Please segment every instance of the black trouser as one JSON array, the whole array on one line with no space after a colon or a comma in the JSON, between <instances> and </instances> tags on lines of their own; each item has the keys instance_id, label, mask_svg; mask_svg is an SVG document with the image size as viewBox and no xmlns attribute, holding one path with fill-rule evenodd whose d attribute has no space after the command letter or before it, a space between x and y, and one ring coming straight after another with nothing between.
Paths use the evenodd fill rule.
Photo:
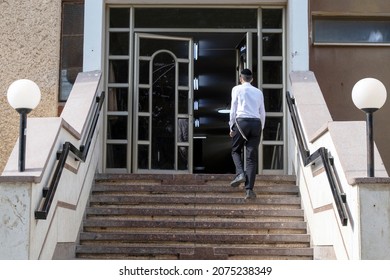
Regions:
<instances>
[{"instance_id":1,"label":"black trouser","mask_svg":"<svg viewBox=\"0 0 390 280\"><path fill-rule=\"evenodd\" d=\"M258 159L258 147L259 147L262 130L261 123L260 119L246 118L238 118L235 125L233 127L234 135L232 139L232 156L234 164L235 164L236 174L244 173L242 158L243 147L246 146L246 176L245 189L253 189L255 181L257 171ZM244 139L243 134L245 137Z\"/></svg>"}]
</instances>

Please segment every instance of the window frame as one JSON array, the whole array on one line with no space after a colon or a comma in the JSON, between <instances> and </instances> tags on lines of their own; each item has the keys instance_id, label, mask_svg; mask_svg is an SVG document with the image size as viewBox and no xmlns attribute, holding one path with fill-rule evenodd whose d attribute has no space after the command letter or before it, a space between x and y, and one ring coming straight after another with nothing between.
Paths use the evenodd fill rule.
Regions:
<instances>
[{"instance_id":1,"label":"window frame","mask_svg":"<svg viewBox=\"0 0 390 280\"><path fill-rule=\"evenodd\" d=\"M356 23L356 28L360 25L367 23L367 27L370 27L370 23L374 28L376 26L372 23L386 22L389 27L390 31L390 15L348 15L340 14L342 15L330 14L322 14L312 13L311 20L311 41L312 45L317 46L366 46L371 47L386 46L390 46L390 32L388 32L387 37L384 41L378 42L363 41L353 40L346 41L340 40L323 40L319 41L317 37L318 32L316 29L319 27L315 24L317 20L329 21L330 23L343 22L350 24L350 26ZM348 30L344 34L351 34Z\"/></svg>"}]
</instances>

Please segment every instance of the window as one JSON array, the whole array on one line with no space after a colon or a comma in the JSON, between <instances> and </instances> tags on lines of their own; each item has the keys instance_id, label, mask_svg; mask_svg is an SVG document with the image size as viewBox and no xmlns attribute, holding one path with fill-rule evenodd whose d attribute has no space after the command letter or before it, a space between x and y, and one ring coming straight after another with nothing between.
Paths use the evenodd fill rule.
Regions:
<instances>
[{"instance_id":1,"label":"window","mask_svg":"<svg viewBox=\"0 0 390 280\"><path fill-rule=\"evenodd\" d=\"M62 17L61 40L61 50L60 71L60 75L59 101L66 101L74 83L78 73L82 72L83 56L83 44L84 22L84 1L68 0L69 1L62 0Z\"/></svg>"},{"instance_id":2,"label":"window","mask_svg":"<svg viewBox=\"0 0 390 280\"><path fill-rule=\"evenodd\" d=\"M265 128L263 132L262 150L263 156L262 169L271 172L280 171L284 169L284 155L285 151L284 147L285 139L284 135L285 120L283 103L284 73L283 42L284 35L283 32L283 9L262 9L261 32L262 43L261 54L262 83L261 87L263 91L267 118L266 116Z\"/></svg>"},{"instance_id":3,"label":"window","mask_svg":"<svg viewBox=\"0 0 390 280\"><path fill-rule=\"evenodd\" d=\"M388 44L390 43L390 18L376 17L339 17L319 16L313 18L313 44L350 44L361 45L365 44L369 45Z\"/></svg>"},{"instance_id":4,"label":"window","mask_svg":"<svg viewBox=\"0 0 390 280\"><path fill-rule=\"evenodd\" d=\"M156 28L157 26L161 28L175 28L179 26L182 28L242 28L256 28L257 10L255 9L238 9L198 8L189 8L185 9L179 8L140 8L135 10L135 28Z\"/></svg>"}]
</instances>

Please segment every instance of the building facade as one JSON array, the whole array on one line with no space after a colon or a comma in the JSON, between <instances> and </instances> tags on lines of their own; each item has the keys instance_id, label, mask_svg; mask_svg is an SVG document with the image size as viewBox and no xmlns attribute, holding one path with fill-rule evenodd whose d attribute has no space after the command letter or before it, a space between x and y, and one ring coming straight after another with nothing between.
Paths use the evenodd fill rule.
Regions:
<instances>
[{"instance_id":1,"label":"building facade","mask_svg":"<svg viewBox=\"0 0 390 280\"><path fill-rule=\"evenodd\" d=\"M14 146L18 137L19 125L19 117L17 112L9 106L7 99L7 89L13 81L24 78L33 80L39 85L42 96L40 104L29 116L41 117L57 115L58 98L60 51L61 17L61 1L0 1L0 35L2 39L0 45L0 92L0 140L2 144L0 148L0 169L2 171Z\"/></svg>"},{"instance_id":2,"label":"building facade","mask_svg":"<svg viewBox=\"0 0 390 280\"><path fill-rule=\"evenodd\" d=\"M17 78L28 78L37 82L42 92L42 102L30 116L56 116L63 103L78 71L102 70L107 100L104 114L105 132L102 150L103 172L124 173L235 173L230 154L230 139L228 135L228 114L222 114L230 105L230 90L237 82L239 70L246 66L255 72L254 84L263 90L266 102L267 118L259 155L259 174L288 174L288 168L286 127L287 123L285 97L288 75L291 71L312 70L316 75L334 120L357 120L365 117L352 103L351 92L353 86L360 78L371 76L382 80L388 89L386 58L389 54L387 34L382 34L382 41L371 42L368 35L365 39L341 39L345 35L333 36L332 26L347 24L350 28L345 34L379 31L385 32L390 6L386 1L342 1L271 0L221 1L147 1L125 0L43 1L39 3L0 3L2 18L1 22L3 42L0 46L1 55L1 112L0 125L2 141L0 167L3 168L18 136L18 116L6 101L6 89ZM390 136L385 128L389 105L385 104L384 108L375 114L375 139L386 166L390 164L388 154Z\"/></svg>"},{"instance_id":3,"label":"building facade","mask_svg":"<svg viewBox=\"0 0 390 280\"><path fill-rule=\"evenodd\" d=\"M230 152L230 139L228 135L228 114L222 114L230 105L230 89L237 84L239 71L244 67L252 68L255 73L255 85L261 87L264 91L268 116L259 155L259 174L285 174L287 169L286 136L286 115L284 99L288 67L303 67L299 70L308 69L307 45L299 44L304 33L300 32L288 40L287 35L300 25L307 26L306 17L298 17L294 23L288 13L306 13L307 7L304 2L292 1L289 6L286 1L247 1L238 5L227 0L203 3L187 1L159 1L159 5L143 1L118 2L112 1L101 1L101 5L89 6L86 0L85 12L86 22L85 29L84 70L100 69L104 70L108 98L105 123L106 133L103 164L105 172L156 173L234 173ZM294 47L299 55L291 59L285 55L290 47ZM94 15L89 22L88 14ZM90 39L88 34L95 34Z\"/></svg>"},{"instance_id":4,"label":"building facade","mask_svg":"<svg viewBox=\"0 0 390 280\"><path fill-rule=\"evenodd\" d=\"M309 39L310 53L310 70L314 72L316 76L334 121L343 121L364 120L365 114L356 108L352 101L351 94L353 86L362 78L370 77L378 79L384 84L388 91L390 90L389 65L386 63L390 57L389 33L390 19L390 3L384 0L366 1L320 1L310 0L309 23L310 35ZM390 168L390 131L388 127L388 117L390 113L390 104L388 100L381 109L374 114L374 138L387 170ZM349 141L354 141L352 136Z\"/></svg>"}]
</instances>

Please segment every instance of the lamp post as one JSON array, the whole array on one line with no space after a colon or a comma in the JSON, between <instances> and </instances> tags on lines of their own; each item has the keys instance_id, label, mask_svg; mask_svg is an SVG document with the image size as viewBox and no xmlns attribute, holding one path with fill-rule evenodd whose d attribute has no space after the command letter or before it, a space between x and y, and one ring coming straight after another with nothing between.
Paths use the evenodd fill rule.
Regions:
<instances>
[{"instance_id":1,"label":"lamp post","mask_svg":"<svg viewBox=\"0 0 390 280\"><path fill-rule=\"evenodd\" d=\"M36 83L30 80L26 79L21 79L13 82L9 87L7 93L7 98L9 103L20 115L19 145L18 169L22 173L25 169L26 138L27 114L33 110L39 103L41 98L40 90Z\"/></svg>"},{"instance_id":2,"label":"lamp post","mask_svg":"<svg viewBox=\"0 0 390 280\"><path fill-rule=\"evenodd\" d=\"M364 78L357 82L354 86L352 90L352 98L355 106L366 113L366 123L367 145L367 177L374 177L374 151L373 128L373 113L382 107L386 101L387 95L386 89L382 82L376 79L372 78Z\"/></svg>"}]
</instances>

